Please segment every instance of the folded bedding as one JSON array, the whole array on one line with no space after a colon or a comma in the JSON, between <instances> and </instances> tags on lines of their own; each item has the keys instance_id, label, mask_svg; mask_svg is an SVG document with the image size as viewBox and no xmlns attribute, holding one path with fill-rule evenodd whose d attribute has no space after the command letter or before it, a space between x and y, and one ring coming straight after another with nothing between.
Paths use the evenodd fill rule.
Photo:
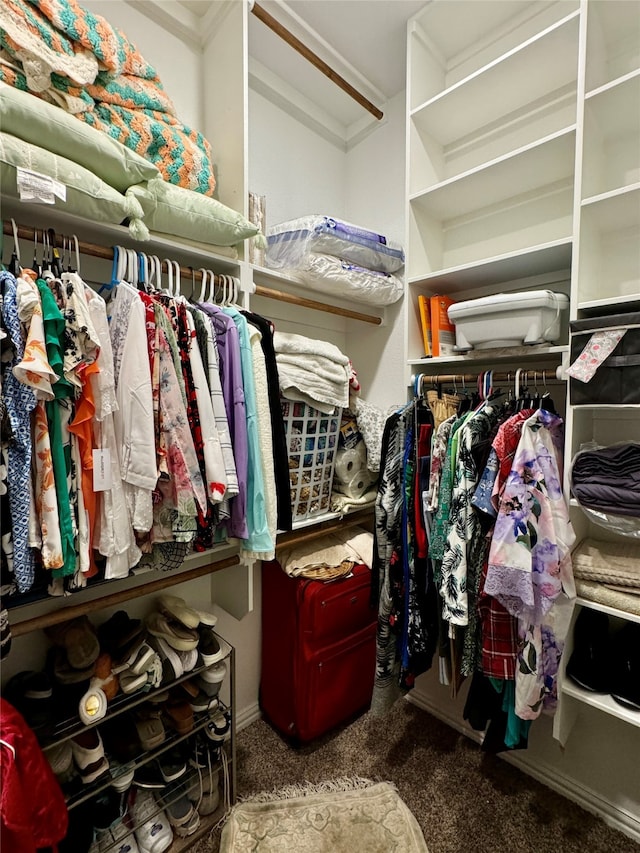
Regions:
<instances>
[{"instance_id":1,"label":"folded bedding","mask_svg":"<svg viewBox=\"0 0 640 853\"><path fill-rule=\"evenodd\" d=\"M640 444L632 443L621 443L592 450L585 450L578 453L573 463L571 474L571 487L573 495L581 505L590 509L619 516L640 517Z\"/></svg>"},{"instance_id":2,"label":"folded bedding","mask_svg":"<svg viewBox=\"0 0 640 853\"><path fill-rule=\"evenodd\" d=\"M368 269L332 255L309 252L301 258L295 271L297 276L311 289L319 292L373 305L382 306L393 304L402 298L404 288L402 280L391 273Z\"/></svg>"},{"instance_id":3,"label":"folded bedding","mask_svg":"<svg viewBox=\"0 0 640 853\"><path fill-rule=\"evenodd\" d=\"M400 244L380 234L345 221L324 215L311 215L275 225L268 229L266 263L271 268L299 270L303 265L305 256L311 252L334 256L365 269L389 273L397 272L404 264L404 252Z\"/></svg>"},{"instance_id":4,"label":"folded bedding","mask_svg":"<svg viewBox=\"0 0 640 853\"><path fill-rule=\"evenodd\" d=\"M208 195L213 193L215 184L210 145L202 135L182 123L155 70L121 32L112 27L103 17L92 13L73 0L3 0L0 4L0 47L2 51L0 66L0 80L65 110L71 115L117 140L157 166L166 181Z\"/></svg>"}]
</instances>

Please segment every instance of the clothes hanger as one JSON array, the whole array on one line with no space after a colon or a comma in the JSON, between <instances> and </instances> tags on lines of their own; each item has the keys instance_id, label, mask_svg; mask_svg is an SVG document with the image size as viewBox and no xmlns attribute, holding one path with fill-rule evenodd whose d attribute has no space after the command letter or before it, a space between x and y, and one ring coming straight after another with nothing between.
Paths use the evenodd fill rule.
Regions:
<instances>
[{"instance_id":1,"label":"clothes hanger","mask_svg":"<svg viewBox=\"0 0 640 853\"><path fill-rule=\"evenodd\" d=\"M8 749L9 749L13 756L14 761L15 760L17 755L15 747L4 739L0 738L0 744Z\"/></svg>"},{"instance_id":2,"label":"clothes hanger","mask_svg":"<svg viewBox=\"0 0 640 853\"><path fill-rule=\"evenodd\" d=\"M48 228L48 238L51 249L51 270L56 278L60 278L62 271L60 255L57 245L57 241L55 231L53 228Z\"/></svg>"},{"instance_id":3,"label":"clothes hanger","mask_svg":"<svg viewBox=\"0 0 640 853\"><path fill-rule=\"evenodd\" d=\"M198 272L200 272L202 277L201 282L201 286L200 288L198 302L203 303L205 299L205 293L208 281L208 271L203 268L199 268ZM193 292L192 295L193 298Z\"/></svg>"}]
</instances>

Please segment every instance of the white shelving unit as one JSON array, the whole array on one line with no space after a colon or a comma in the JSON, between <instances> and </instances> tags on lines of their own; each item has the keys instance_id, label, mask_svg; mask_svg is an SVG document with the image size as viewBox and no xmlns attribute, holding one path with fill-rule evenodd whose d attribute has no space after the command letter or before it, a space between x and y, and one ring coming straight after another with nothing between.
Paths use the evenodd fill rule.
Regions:
<instances>
[{"instance_id":1,"label":"white shelving unit","mask_svg":"<svg viewBox=\"0 0 640 853\"><path fill-rule=\"evenodd\" d=\"M575 2L477 2L465 4L462 20L459 6L437 1L430 4L409 23L407 103L407 255L406 353L408 364L431 369L449 364L457 369L468 363L490 365L491 353L473 353L444 361L423 359L417 296L443 293L460 300L516 290L551 288L568 294L573 240L573 218L580 8ZM555 347L520 348L511 354L515 366L560 363L567 332ZM508 363L508 352L493 353L496 363Z\"/></svg>"},{"instance_id":2,"label":"white shelving unit","mask_svg":"<svg viewBox=\"0 0 640 853\"><path fill-rule=\"evenodd\" d=\"M433 0L408 25L407 146L407 217L406 358L412 380L418 372L436 380L438 374L476 371L509 364L540 371L554 363L568 365L568 328L554 345L531 351L497 349L444 358L423 358L418 296L439 293L462 299L543 287L561 290L570 296L570 319L637 309L640 298L640 5L639 0L582 0L578 2L471 2L454 4ZM567 499L578 540L588 536L612 539L615 535L593 525L569 493L567 471L576 452L584 442L640 441L639 406L571 406L567 399L565 473ZM598 715L603 738L608 727L628 723L632 743L636 744L640 713L628 710L608 696L597 696L572 684L563 671L573 646L570 631L559 678L559 705L553 723L554 737L564 745L583 715ZM619 624L638 617L579 598L573 619L584 606L603 610ZM431 695L418 696L418 704L437 705Z\"/></svg>"}]
</instances>

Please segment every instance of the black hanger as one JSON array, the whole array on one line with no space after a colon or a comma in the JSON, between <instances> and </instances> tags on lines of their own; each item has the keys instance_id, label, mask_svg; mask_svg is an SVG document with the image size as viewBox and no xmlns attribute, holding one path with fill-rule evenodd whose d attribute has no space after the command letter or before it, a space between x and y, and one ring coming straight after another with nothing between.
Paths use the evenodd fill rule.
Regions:
<instances>
[{"instance_id":1,"label":"black hanger","mask_svg":"<svg viewBox=\"0 0 640 853\"><path fill-rule=\"evenodd\" d=\"M54 276L58 278L62 275L62 270L59 251L57 245L55 230L52 227L47 230L51 254L50 268Z\"/></svg>"}]
</instances>

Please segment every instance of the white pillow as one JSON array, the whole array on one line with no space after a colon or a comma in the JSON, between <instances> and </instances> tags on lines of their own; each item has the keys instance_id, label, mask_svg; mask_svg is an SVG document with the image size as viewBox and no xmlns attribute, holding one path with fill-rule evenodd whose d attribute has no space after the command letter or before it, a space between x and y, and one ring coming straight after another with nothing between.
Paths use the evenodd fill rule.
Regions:
<instances>
[{"instance_id":1,"label":"white pillow","mask_svg":"<svg viewBox=\"0 0 640 853\"><path fill-rule=\"evenodd\" d=\"M393 304L402 298L404 289L402 280L392 274L363 268L333 256L314 253L309 253L300 261L300 267L293 271L309 288L324 293L373 305L382 306Z\"/></svg>"}]
</instances>

